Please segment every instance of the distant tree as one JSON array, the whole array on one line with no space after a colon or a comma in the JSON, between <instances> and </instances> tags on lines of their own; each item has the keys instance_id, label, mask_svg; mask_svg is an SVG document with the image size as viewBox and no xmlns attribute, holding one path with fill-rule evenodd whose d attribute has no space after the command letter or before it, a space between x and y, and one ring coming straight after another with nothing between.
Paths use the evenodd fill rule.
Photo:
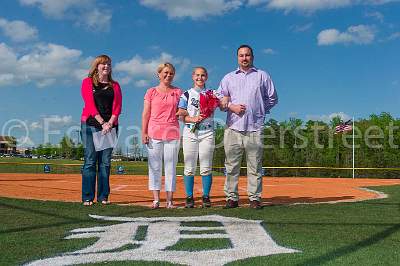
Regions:
<instances>
[{"instance_id":1,"label":"distant tree","mask_svg":"<svg viewBox=\"0 0 400 266\"><path fill-rule=\"evenodd\" d=\"M67 137L69 136L64 136L61 140L59 144L60 148L60 154L63 158L72 159L73 157L73 156L75 145L71 138Z\"/></svg>"}]
</instances>

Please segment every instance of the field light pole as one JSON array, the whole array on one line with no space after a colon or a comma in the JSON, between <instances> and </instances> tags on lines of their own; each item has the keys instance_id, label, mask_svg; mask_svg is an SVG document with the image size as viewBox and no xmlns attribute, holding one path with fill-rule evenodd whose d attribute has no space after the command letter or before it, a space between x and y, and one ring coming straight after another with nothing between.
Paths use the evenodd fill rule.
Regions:
<instances>
[{"instance_id":1,"label":"field light pole","mask_svg":"<svg viewBox=\"0 0 400 266\"><path fill-rule=\"evenodd\" d=\"M352 154L352 160L353 158L352 163L353 161L352 170L352 177L354 180L355 176L355 147L354 138L355 140L354 131L354 118L353 116L352 123L352 147L353 145Z\"/></svg>"}]
</instances>

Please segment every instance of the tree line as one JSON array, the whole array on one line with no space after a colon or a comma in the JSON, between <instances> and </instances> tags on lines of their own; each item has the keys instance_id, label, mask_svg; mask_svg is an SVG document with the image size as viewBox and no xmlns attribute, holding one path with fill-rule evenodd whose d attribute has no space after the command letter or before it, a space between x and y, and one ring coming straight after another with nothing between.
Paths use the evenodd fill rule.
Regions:
<instances>
[{"instance_id":1,"label":"tree line","mask_svg":"<svg viewBox=\"0 0 400 266\"><path fill-rule=\"evenodd\" d=\"M337 169L341 168L351 168L353 164L353 132L351 131L335 134L335 127L343 122L339 117L335 117L329 123L314 120L304 121L295 117L282 122L272 119L266 121L263 133L264 156L263 161L267 176L311 176L348 177L352 175L351 169ZM399 161L400 155L400 119L396 119L388 113L384 112L378 115L374 113L367 118L354 121L354 156L356 168L395 168L400 167ZM58 145L44 144L32 149L31 153L40 156L60 157L68 159L83 159L83 145L75 143L65 135ZM223 143L224 125L217 124L215 128L215 141L216 145L213 164L217 172L223 172L225 157ZM356 169L356 177L385 177L396 178L400 173L397 169L386 170ZM183 163L182 146L178 162ZM244 157L242 166L246 167L246 161ZM311 167L330 167L330 169L316 168ZM280 167L293 167L291 168L278 168ZM242 173L245 174L245 168Z\"/></svg>"},{"instance_id":2,"label":"tree line","mask_svg":"<svg viewBox=\"0 0 400 266\"><path fill-rule=\"evenodd\" d=\"M335 134L335 127L343 122L339 117L335 117L328 123L321 121L310 120L306 122L296 118L292 118L287 121L279 122L273 119L268 120L265 124L263 139L264 150L263 167L331 167L331 169L296 168L290 169L266 168L266 176L315 176L348 177L352 175L352 170L340 169L336 168L351 168L353 164L353 131ZM400 119L396 119L388 113L384 112L378 115L372 114L366 119L360 119L354 122L354 159L356 168L395 168L400 167L399 159L400 155ZM216 125L216 148L214 156L214 166L224 166L224 146L217 144L223 142L223 125ZM400 171L394 170L359 169L355 171L357 177L399 177ZM242 166L246 166L246 161L244 157Z\"/></svg>"},{"instance_id":3,"label":"tree line","mask_svg":"<svg viewBox=\"0 0 400 266\"><path fill-rule=\"evenodd\" d=\"M61 158L77 160L83 158L84 154L84 149L82 144L78 143L74 143L72 139L67 136L64 136L58 145L54 145L50 143L42 144L38 145L38 146L31 149L30 152L33 155L49 158Z\"/></svg>"}]
</instances>

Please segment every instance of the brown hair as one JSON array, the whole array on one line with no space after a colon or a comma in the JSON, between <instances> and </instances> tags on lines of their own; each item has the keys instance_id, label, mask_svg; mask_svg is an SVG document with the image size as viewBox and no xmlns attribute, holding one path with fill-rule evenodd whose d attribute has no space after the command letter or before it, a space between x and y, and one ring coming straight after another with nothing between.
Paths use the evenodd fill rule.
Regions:
<instances>
[{"instance_id":1,"label":"brown hair","mask_svg":"<svg viewBox=\"0 0 400 266\"><path fill-rule=\"evenodd\" d=\"M244 44L240 45L237 49L237 56L239 51L241 48L248 48L250 50L252 58L253 57L254 57L252 46L251 48L250 46L246 44Z\"/></svg>"},{"instance_id":2,"label":"brown hair","mask_svg":"<svg viewBox=\"0 0 400 266\"><path fill-rule=\"evenodd\" d=\"M92 61L90 70L89 71L88 77L92 78L93 84L98 87L99 81L98 71L97 68L99 64L103 64L109 62L111 63L111 58L108 56L103 54L98 56ZM110 86L112 86L114 81L112 78L112 71L110 68L110 72L108 76L108 82Z\"/></svg>"},{"instance_id":3,"label":"brown hair","mask_svg":"<svg viewBox=\"0 0 400 266\"><path fill-rule=\"evenodd\" d=\"M168 62L163 63L159 64L157 68L157 72L158 74L161 73L162 70L167 67L168 68L172 69L175 75L176 70L175 72L175 67L170 63Z\"/></svg>"}]
</instances>

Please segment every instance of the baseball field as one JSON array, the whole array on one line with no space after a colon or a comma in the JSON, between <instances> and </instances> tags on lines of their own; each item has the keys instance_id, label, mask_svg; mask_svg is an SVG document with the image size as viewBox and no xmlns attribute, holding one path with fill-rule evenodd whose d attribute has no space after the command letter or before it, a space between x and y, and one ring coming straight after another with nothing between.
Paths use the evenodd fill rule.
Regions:
<instances>
[{"instance_id":1,"label":"baseball field","mask_svg":"<svg viewBox=\"0 0 400 266\"><path fill-rule=\"evenodd\" d=\"M111 205L104 206L99 203L85 208L80 202L81 180L80 174L12 173L0 173L0 214L2 218L0 229L0 243L2 247L0 265L73 265L77 264L92 265L176 265L180 264L203 265L397 265L400 260L400 179L305 178L295 177L265 177L263 181L263 210L249 210L246 194L246 178L242 177L239 184L241 198L239 209L223 209L224 201L223 190L224 176L215 176L211 195L213 208L184 209L183 179L179 176L175 196L177 208L150 210L151 194L147 189L147 177L139 175L111 175ZM195 196L199 199L201 195L201 178L195 178Z\"/></svg>"}]
</instances>

